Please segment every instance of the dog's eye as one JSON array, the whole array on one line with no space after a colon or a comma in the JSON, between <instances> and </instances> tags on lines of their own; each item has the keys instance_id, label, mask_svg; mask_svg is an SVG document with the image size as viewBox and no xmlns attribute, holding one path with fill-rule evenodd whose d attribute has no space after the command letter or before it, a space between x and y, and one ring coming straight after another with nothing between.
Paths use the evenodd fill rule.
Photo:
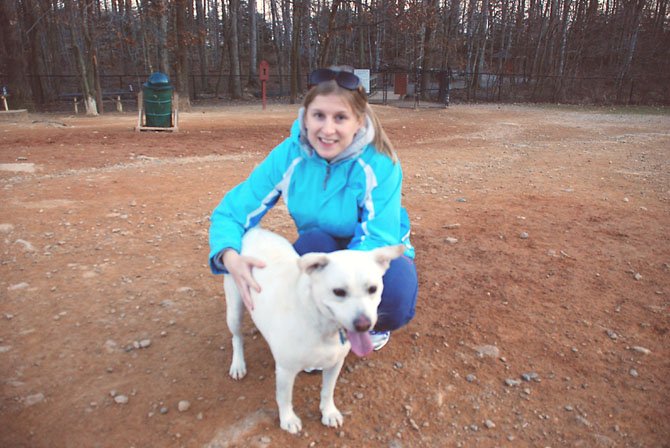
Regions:
<instances>
[{"instance_id":1,"label":"dog's eye","mask_svg":"<svg viewBox=\"0 0 670 448\"><path fill-rule=\"evenodd\" d=\"M333 288L333 293L338 297L345 297L346 295L346 290L341 288L335 288L334 290Z\"/></svg>"},{"instance_id":2,"label":"dog's eye","mask_svg":"<svg viewBox=\"0 0 670 448\"><path fill-rule=\"evenodd\" d=\"M377 286L370 286L368 290L369 295L370 294L374 294L377 290Z\"/></svg>"}]
</instances>

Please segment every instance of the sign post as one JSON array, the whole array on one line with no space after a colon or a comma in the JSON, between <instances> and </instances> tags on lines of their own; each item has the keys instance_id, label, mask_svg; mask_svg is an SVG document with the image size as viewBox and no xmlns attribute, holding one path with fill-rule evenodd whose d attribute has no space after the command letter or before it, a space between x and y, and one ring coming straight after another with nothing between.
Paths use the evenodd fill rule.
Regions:
<instances>
[{"instance_id":1,"label":"sign post","mask_svg":"<svg viewBox=\"0 0 670 448\"><path fill-rule=\"evenodd\" d=\"M366 94L370 94L370 70L368 69L354 69L354 73L360 80L362 84L365 89Z\"/></svg>"},{"instance_id":2,"label":"sign post","mask_svg":"<svg viewBox=\"0 0 670 448\"><path fill-rule=\"evenodd\" d=\"M261 82L262 88L262 104L263 110L266 110L266 83L269 79L269 64L266 60L262 60L259 65L259 78Z\"/></svg>"}]
</instances>

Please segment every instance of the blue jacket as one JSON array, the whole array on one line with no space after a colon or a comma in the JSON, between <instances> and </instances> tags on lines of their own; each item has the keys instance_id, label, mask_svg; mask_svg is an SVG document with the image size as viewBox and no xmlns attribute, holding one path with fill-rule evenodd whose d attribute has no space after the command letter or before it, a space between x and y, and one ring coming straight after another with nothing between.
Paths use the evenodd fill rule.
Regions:
<instances>
[{"instance_id":1,"label":"blue jacket","mask_svg":"<svg viewBox=\"0 0 670 448\"><path fill-rule=\"evenodd\" d=\"M242 235L257 224L281 196L300 233L317 227L337 238L351 238L348 249L367 250L389 245L405 244L405 255L414 258L414 249L409 242L410 224L406 211L401 205L402 172L399 162L394 163L389 157L377 151L373 145L374 130L368 118L366 127L356 134L350 147L330 162L323 159L309 145L302 129L303 109L293 125L290 136L276 147L252 172L246 180L228 192L212 213L209 234L210 251L209 262L213 274L226 273L220 258L221 252L229 247L240 252Z\"/></svg>"}]
</instances>

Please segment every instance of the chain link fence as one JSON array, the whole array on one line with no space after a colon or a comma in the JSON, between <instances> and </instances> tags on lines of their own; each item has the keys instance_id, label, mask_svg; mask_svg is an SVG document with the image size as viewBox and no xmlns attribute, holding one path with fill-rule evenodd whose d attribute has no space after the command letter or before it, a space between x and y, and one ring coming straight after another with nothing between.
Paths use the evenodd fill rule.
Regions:
<instances>
[{"instance_id":1,"label":"chain link fence","mask_svg":"<svg viewBox=\"0 0 670 448\"><path fill-rule=\"evenodd\" d=\"M452 72L431 70L410 72L382 72L372 75L370 98L372 102L387 104L395 102L421 104L448 105L452 103L469 103L476 102L499 103L551 103L613 105L670 105L670 77L646 77L642 79L631 78L621 79L609 77L571 77L543 76L531 77L526 75L512 74Z\"/></svg>"},{"instance_id":2,"label":"chain link fence","mask_svg":"<svg viewBox=\"0 0 670 448\"><path fill-rule=\"evenodd\" d=\"M518 74L472 73L453 71L424 70L411 72L389 71L370 73L370 103L393 105L401 107L444 107L450 104L482 102L493 103L552 103L602 105L670 105L670 76L619 79L612 77L586 77L530 76ZM79 77L75 75L41 76L31 82L41 86L42 98L35 98L44 110L62 109L75 98L81 97ZM197 102L203 100L225 101L231 99L231 75L226 73L216 74L196 74L189 76L190 100ZM133 110L137 103L132 101L148 78L148 74L101 75L100 80L104 98L121 93L126 109ZM288 102L290 93L290 76L271 74L266 84L267 98L279 102ZM249 82L248 76L241 76L239 81L243 88L243 100L261 99L261 82ZM300 80L301 93L307 88L307 73Z\"/></svg>"}]
</instances>

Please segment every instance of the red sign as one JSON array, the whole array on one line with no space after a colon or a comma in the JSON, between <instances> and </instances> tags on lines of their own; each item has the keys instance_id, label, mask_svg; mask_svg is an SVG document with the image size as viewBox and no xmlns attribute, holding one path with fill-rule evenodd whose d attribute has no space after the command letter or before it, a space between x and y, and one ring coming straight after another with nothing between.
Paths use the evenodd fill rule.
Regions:
<instances>
[{"instance_id":1,"label":"red sign","mask_svg":"<svg viewBox=\"0 0 670 448\"><path fill-rule=\"evenodd\" d=\"M268 81L269 79L269 65L268 61L262 60L259 65L259 79L262 81Z\"/></svg>"}]
</instances>

